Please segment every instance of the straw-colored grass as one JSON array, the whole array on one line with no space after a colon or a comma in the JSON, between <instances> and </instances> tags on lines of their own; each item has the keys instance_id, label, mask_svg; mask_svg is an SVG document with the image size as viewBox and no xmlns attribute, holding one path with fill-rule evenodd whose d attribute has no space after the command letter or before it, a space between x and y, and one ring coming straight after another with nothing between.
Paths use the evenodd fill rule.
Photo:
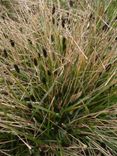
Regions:
<instances>
[{"instance_id":1,"label":"straw-colored grass","mask_svg":"<svg viewBox=\"0 0 117 156\"><path fill-rule=\"evenodd\" d=\"M1 11L0 16L0 155L13 156L35 156L39 155L56 156L117 156L117 67L117 2L113 0L88 0L68 1L62 0L50 1L44 0L34 1L28 0L23 3L16 1L1 1L0 4Z\"/></svg>"}]
</instances>

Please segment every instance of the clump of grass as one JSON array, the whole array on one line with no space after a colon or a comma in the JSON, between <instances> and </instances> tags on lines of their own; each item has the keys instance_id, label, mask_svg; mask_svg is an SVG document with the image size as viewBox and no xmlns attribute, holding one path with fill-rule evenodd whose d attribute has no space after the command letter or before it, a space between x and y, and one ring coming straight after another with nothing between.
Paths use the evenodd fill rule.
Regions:
<instances>
[{"instance_id":1,"label":"clump of grass","mask_svg":"<svg viewBox=\"0 0 117 156\"><path fill-rule=\"evenodd\" d=\"M116 29L115 11L112 11L113 1L94 1L69 1L69 4L65 1L58 1L53 3L48 2L31 3L28 2L18 10L18 20L14 20L8 13L5 19L1 18L0 23L0 79L0 151L1 155L23 156L50 155L58 155L73 156L78 155L83 156L108 155L112 156L117 155L117 87L117 54ZM63 19L66 19L63 27ZM23 9L28 7L28 10Z\"/></svg>"}]
</instances>

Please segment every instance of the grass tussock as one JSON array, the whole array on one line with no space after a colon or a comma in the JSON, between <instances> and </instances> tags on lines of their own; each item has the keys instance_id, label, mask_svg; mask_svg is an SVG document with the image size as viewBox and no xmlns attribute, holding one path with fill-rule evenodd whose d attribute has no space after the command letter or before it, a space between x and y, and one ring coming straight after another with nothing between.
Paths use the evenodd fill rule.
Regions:
<instances>
[{"instance_id":1,"label":"grass tussock","mask_svg":"<svg viewBox=\"0 0 117 156\"><path fill-rule=\"evenodd\" d=\"M0 15L0 155L13 156L35 156L39 155L56 156L117 156L117 5L116 1L102 0L75 1L71 0L67 1L31 1L27 0L25 3L21 3L8 1L0 2L0 8L2 8Z\"/></svg>"}]
</instances>

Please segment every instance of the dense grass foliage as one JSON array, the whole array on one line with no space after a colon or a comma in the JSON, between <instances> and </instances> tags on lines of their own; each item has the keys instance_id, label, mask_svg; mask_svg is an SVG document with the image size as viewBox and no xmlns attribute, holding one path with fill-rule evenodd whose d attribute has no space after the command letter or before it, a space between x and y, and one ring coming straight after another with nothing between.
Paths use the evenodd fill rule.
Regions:
<instances>
[{"instance_id":1,"label":"dense grass foliage","mask_svg":"<svg viewBox=\"0 0 117 156\"><path fill-rule=\"evenodd\" d=\"M62 156L117 156L117 1L113 0L81 0L83 1L65 0L44 0L34 1L28 0L23 3L16 0L12 1L0 1L1 14L0 15L0 155L13 156Z\"/></svg>"}]
</instances>

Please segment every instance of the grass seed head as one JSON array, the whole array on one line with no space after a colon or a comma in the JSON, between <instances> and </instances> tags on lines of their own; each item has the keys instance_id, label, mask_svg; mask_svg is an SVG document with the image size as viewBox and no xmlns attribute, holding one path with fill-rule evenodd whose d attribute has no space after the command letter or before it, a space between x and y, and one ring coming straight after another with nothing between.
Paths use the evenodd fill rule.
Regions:
<instances>
[{"instance_id":1,"label":"grass seed head","mask_svg":"<svg viewBox=\"0 0 117 156\"><path fill-rule=\"evenodd\" d=\"M15 43L14 40L10 39L10 43L12 47L15 47Z\"/></svg>"},{"instance_id":2,"label":"grass seed head","mask_svg":"<svg viewBox=\"0 0 117 156\"><path fill-rule=\"evenodd\" d=\"M55 14L56 9L54 4L52 10L52 15Z\"/></svg>"},{"instance_id":3,"label":"grass seed head","mask_svg":"<svg viewBox=\"0 0 117 156\"><path fill-rule=\"evenodd\" d=\"M14 67L17 73L20 73L20 70L17 64L14 64Z\"/></svg>"},{"instance_id":4,"label":"grass seed head","mask_svg":"<svg viewBox=\"0 0 117 156\"><path fill-rule=\"evenodd\" d=\"M4 49L3 51L3 55L6 59L8 57L8 53L6 49Z\"/></svg>"},{"instance_id":5,"label":"grass seed head","mask_svg":"<svg viewBox=\"0 0 117 156\"><path fill-rule=\"evenodd\" d=\"M31 101L35 102L36 100L34 96L35 95L30 95L30 97Z\"/></svg>"},{"instance_id":6,"label":"grass seed head","mask_svg":"<svg viewBox=\"0 0 117 156\"><path fill-rule=\"evenodd\" d=\"M34 65L37 66L38 64L37 59L35 57L34 59L33 62L34 60Z\"/></svg>"},{"instance_id":7,"label":"grass seed head","mask_svg":"<svg viewBox=\"0 0 117 156\"><path fill-rule=\"evenodd\" d=\"M73 0L69 0L69 3L70 7L73 7L74 3Z\"/></svg>"},{"instance_id":8,"label":"grass seed head","mask_svg":"<svg viewBox=\"0 0 117 156\"><path fill-rule=\"evenodd\" d=\"M42 50L43 51L43 55L46 59L48 55L47 56L47 51L44 47Z\"/></svg>"}]
</instances>

